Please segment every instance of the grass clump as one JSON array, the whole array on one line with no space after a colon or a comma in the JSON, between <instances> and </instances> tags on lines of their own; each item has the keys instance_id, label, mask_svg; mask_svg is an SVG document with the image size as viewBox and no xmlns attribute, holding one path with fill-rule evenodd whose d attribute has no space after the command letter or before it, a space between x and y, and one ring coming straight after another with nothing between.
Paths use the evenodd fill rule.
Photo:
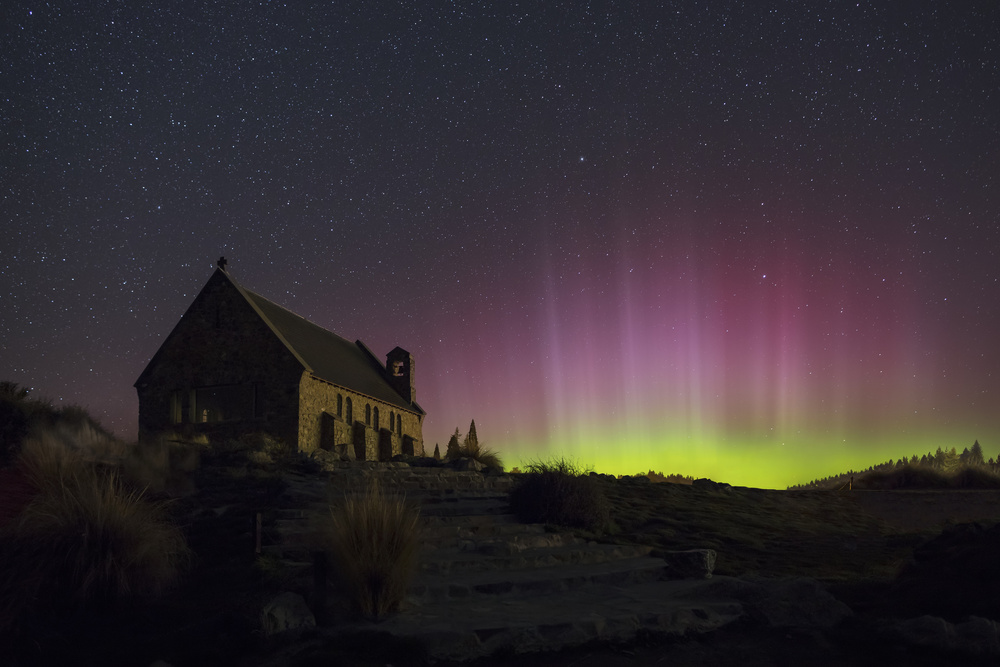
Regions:
<instances>
[{"instance_id":1,"label":"grass clump","mask_svg":"<svg viewBox=\"0 0 1000 667\"><path fill-rule=\"evenodd\" d=\"M473 459L482 465L486 468L493 468L502 471L503 467L502 460L496 452L489 448L481 446L476 440L472 442L467 442L459 447L459 456Z\"/></svg>"},{"instance_id":2,"label":"grass clump","mask_svg":"<svg viewBox=\"0 0 1000 667\"><path fill-rule=\"evenodd\" d=\"M610 523L610 511L608 502L599 481L567 459L556 459L549 462L536 462L528 465L525 472L518 476L518 481L510 495L511 508L522 522L547 523L599 532L607 529Z\"/></svg>"},{"instance_id":3,"label":"grass clump","mask_svg":"<svg viewBox=\"0 0 1000 667\"><path fill-rule=\"evenodd\" d=\"M157 596L176 582L190 554L182 533L169 519L164 503L149 500L142 492L129 489L115 470L93 464L80 449L69 448L61 439L44 435L26 440L19 455L18 466L38 492L16 519L0 530L0 628L11 628L20 621L61 607L80 610L128 599Z\"/></svg>"},{"instance_id":4,"label":"grass clump","mask_svg":"<svg viewBox=\"0 0 1000 667\"><path fill-rule=\"evenodd\" d=\"M405 498L385 493L376 481L372 481L367 488L358 493L346 495L339 503L331 506L329 516L320 530L322 545L331 558L334 573L356 610L366 617L377 620L399 609L414 572L419 544L419 511L406 503Z\"/></svg>"}]
</instances>

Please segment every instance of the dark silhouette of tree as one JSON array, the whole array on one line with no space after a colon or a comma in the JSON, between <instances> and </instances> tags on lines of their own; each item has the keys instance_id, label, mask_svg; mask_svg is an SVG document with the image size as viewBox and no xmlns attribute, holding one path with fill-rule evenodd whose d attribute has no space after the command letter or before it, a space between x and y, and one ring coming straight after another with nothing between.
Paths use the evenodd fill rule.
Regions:
<instances>
[{"instance_id":1,"label":"dark silhouette of tree","mask_svg":"<svg viewBox=\"0 0 1000 667\"><path fill-rule=\"evenodd\" d=\"M460 457L461 443L462 436L458 428L456 427L455 431L450 438L446 448L445 459L452 460Z\"/></svg>"},{"instance_id":2,"label":"dark silhouette of tree","mask_svg":"<svg viewBox=\"0 0 1000 667\"><path fill-rule=\"evenodd\" d=\"M984 465L984 458L981 446L976 439L967 457L967 464L975 466L980 466Z\"/></svg>"},{"instance_id":3,"label":"dark silhouette of tree","mask_svg":"<svg viewBox=\"0 0 1000 667\"><path fill-rule=\"evenodd\" d=\"M436 460L441 460L441 455L439 447L439 443L438 445L436 442L433 454L433 458Z\"/></svg>"},{"instance_id":4,"label":"dark silhouette of tree","mask_svg":"<svg viewBox=\"0 0 1000 667\"><path fill-rule=\"evenodd\" d=\"M465 451L477 451L479 448L479 444L474 418L471 422L468 434L465 437L462 444ZM456 433L458 432L456 428Z\"/></svg>"}]
</instances>

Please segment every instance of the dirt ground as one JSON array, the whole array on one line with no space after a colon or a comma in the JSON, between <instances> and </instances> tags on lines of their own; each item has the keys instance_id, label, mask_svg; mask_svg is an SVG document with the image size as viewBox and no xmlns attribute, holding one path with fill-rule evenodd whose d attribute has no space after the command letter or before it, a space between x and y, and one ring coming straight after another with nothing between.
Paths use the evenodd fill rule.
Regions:
<instances>
[{"instance_id":1,"label":"dirt ground","mask_svg":"<svg viewBox=\"0 0 1000 667\"><path fill-rule=\"evenodd\" d=\"M757 667L793 665L816 665L821 666L906 664L912 666L954 664L957 657L963 665L996 665L996 658L946 655L927 649L886 645L873 630L877 620L863 610L870 596L879 597L884 583L873 582L869 584L855 583L846 602L850 605L858 604L855 617L833 632L823 633L795 630L788 631L737 624L704 636L662 641L637 642L627 646L594 645L557 653L512 657L498 656L473 663L478 667L613 667L667 665L712 665L716 667ZM847 502L856 504L860 515L867 514L885 523L886 533L895 533L908 543L918 543L937 534L948 525L972 522L994 523L1000 520L1000 490L932 490L898 491L854 490L837 494L837 505ZM848 595L848 587L834 587L834 593Z\"/></svg>"},{"instance_id":2,"label":"dirt ground","mask_svg":"<svg viewBox=\"0 0 1000 667\"><path fill-rule=\"evenodd\" d=\"M892 491L854 490L849 492L844 492L843 496L855 502L865 511L884 521L891 526L903 532L939 531L948 524L975 522L995 522L1000 520L1000 491L990 490L896 490Z\"/></svg>"}]
</instances>

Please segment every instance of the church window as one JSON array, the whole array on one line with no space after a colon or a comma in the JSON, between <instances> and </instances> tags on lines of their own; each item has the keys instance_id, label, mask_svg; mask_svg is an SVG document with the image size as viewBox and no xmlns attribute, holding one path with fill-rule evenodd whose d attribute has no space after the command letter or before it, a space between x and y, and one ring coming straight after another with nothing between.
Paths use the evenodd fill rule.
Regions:
<instances>
[{"instance_id":1,"label":"church window","mask_svg":"<svg viewBox=\"0 0 1000 667\"><path fill-rule=\"evenodd\" d=\"M349 424L353 424L353 401L349 396L346 400L346 420Z\"/></svg>"},{"instance_id":2,"label":"church window","mask_svg":"<svg viewBox=\"0 0 1000 667\"><path fill-rule=\"evenodd\" d=\"M379 411L376 406L373 410L373 426L375 430L379 430L380 426Z\"/></svg>"},{"instance_id":3,"label":"church window","mask_svg":"<svg viewBox=\"0 0 1000 667\"><path fill-rule=\"evenodd\" d=\"M258 417L255 385L249 383L237 385L226 385L210 387L196 388L194 392L194 413L196 417L196 421L205 423L226 422L250 420Z\"/></svg>"}]
</instances>

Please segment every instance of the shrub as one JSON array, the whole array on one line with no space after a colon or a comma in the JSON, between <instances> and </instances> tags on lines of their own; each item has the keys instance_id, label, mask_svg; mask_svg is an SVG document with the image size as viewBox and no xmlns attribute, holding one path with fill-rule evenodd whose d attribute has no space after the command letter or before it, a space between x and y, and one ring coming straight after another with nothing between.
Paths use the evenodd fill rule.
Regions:
<instances>
[{"instance_id":1,"label":"shrub","mask_svg":"<svg viewBox=\"0 0 1000 667\"><path fill-rule=\"evenodd\" d=\"M335 573L356 609L367 618L378 619L398 609L414 572L419 544L419 511L406 503L404 498L386 494L375 480L364 491L346 495L339 503L332 506L326 524L320 527L321 544L331 557Z\"/></svg>"},{"instance_id":2,"label":"shrub","mask_svg":"<svg viewBox=\"0 0 1000 667\"><path fill-rule=\"evenodd\" d=\"M526 472L518 476L518 481L510 495L510 501L513 512L524 522L547 523L596 531L606 530L610 522L609 504L598 481L566 459L557 459L550 462L536 462L526 466Z\"/></svg>"},{"instance_id":3,"label":"shrub","mask_svg":"<svg viewBox=\"0 0 1000 667\"><path fill-rule=\"evenodd\" d=\"M993 489L1000 488L1000 477L986 468L975 466L964 466L951 473L927 466L909 464L894 469L873 471L861 476L857 483L858 488L883 490L900 489L941 489L948 488Z\"/></svg>"},{"instance_id":4,"label":"shrub","mask_svg":"<svg viewBox=\"0 0 1000 667\"><path fill-rule=\"evenodd\" d=\"M956 471L952 478L952 485L957 488L968 489L996 489L1000 488L1000 476L984 467L978 466L965 466Z\"/></svg>"},{"instance_id":5,"label":"shrub","mask_svg":"<svg viewBox=\"0 0 1000 667\"><path fill-rule=\"evenodd\" d=\"M867 473L859 478L856 483L857 488L880 490L930 488L947 488L949 484L949 478L945 473L929 467L908 465L890 470L878 470Z\"/></svg>"},{"instance_id":6,"label":"shrub","mask_svg":"<svg viewBox=\"0 0 1000 667\"><path fill-rule=\"evenodd\" d=\"M472 458L487 468L493 468L503 471L503 464L501 458L492 450L482 446L477 442L471 442L459 447L458 452L458 456L463 457Z\"/></svg>"},{"instance_id":7,"label":"shrub","mask_svg":"<svg viewBox=\"0 0 1000 667\"><path fill-rule=\"evenodd\" d=\"M45 435L25 442L18 463L38 492L16 520L2 530L0 554L0 628L11 626L17 619L67 605L78 608L130 598L155 596L174 583L190 554L181 531L169 521L164 503L150 502L141 493L127 491L116 472L100 469L83 457L80 450L67 447L57 438Z\"/></svg>"}]
</instances>

